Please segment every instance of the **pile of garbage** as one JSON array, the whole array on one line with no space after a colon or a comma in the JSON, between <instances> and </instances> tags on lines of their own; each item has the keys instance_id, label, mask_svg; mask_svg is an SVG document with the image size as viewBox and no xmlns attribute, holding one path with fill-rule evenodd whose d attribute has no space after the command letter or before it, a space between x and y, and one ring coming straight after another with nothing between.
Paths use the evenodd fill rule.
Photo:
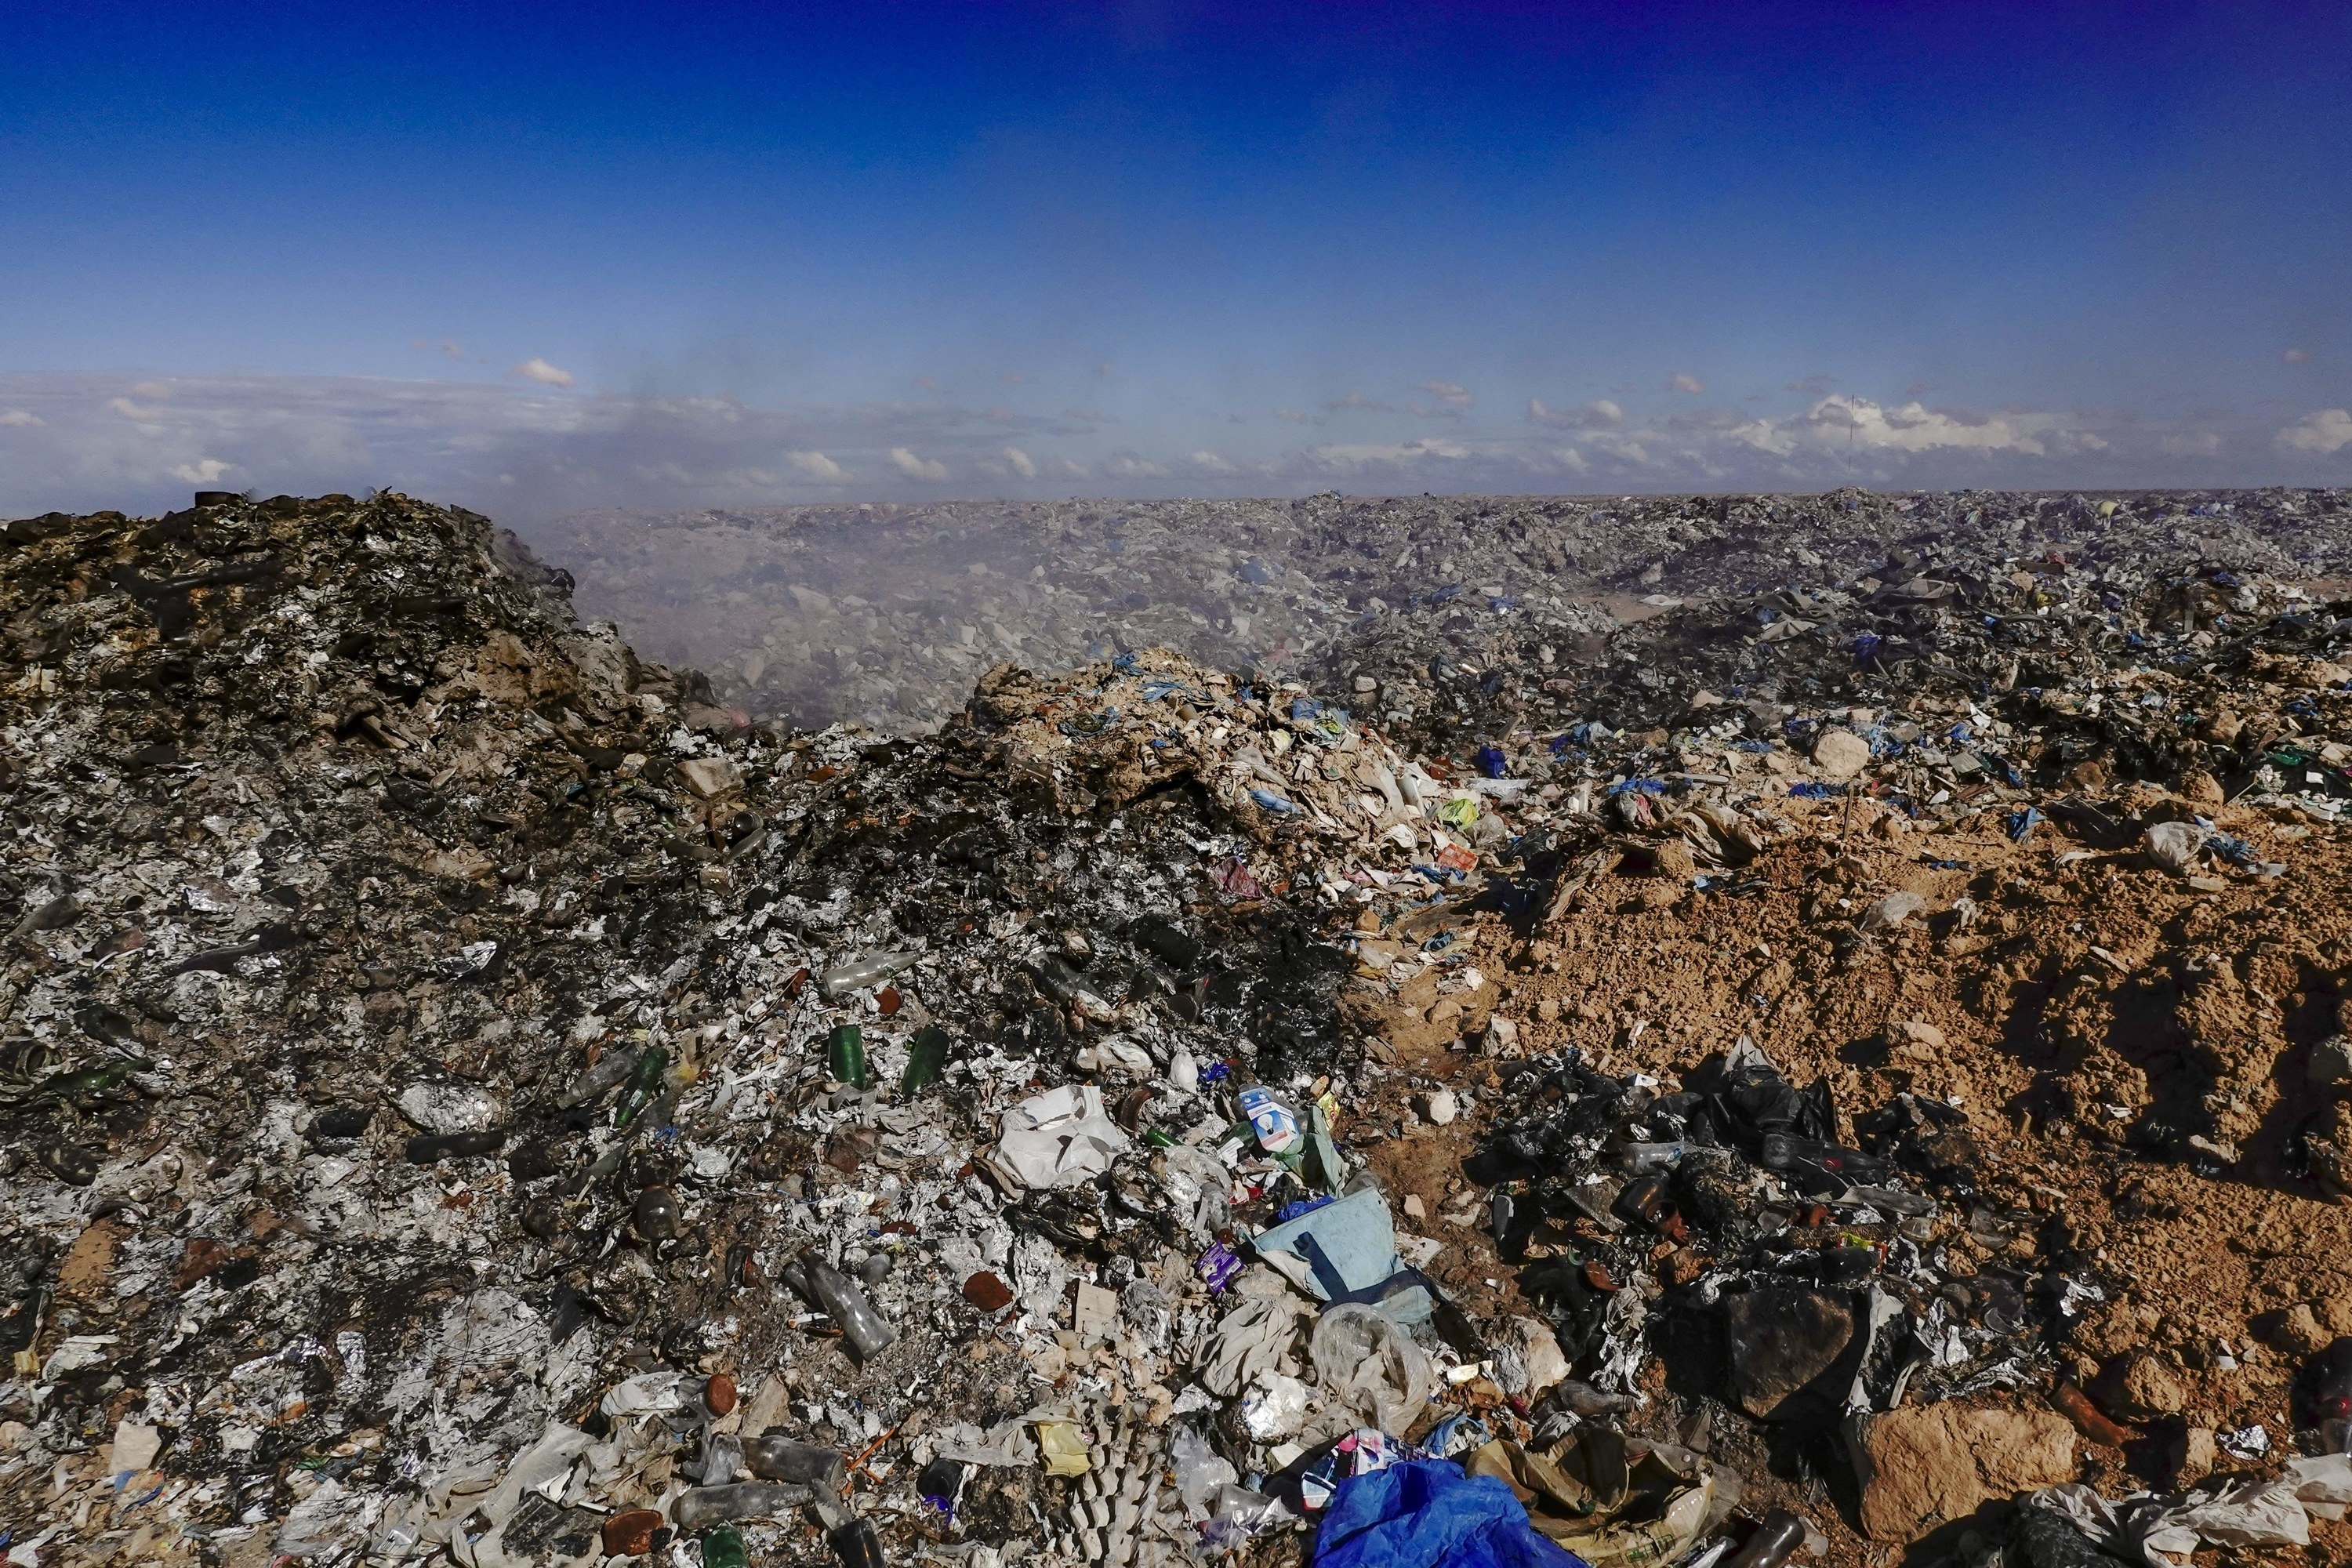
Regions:
<instances>
[{"instance_id":1,"label":"pile of garbage","mask_svg":"<svg viewBox=\"0 0 2352 1568\"><path fill-rule=\"evenodd\" d=\"M1164 647L1213 668L1239 668L1258 649L1286 664L1351 615L1342 585L1293 565L1287 509L1186 503L1108 510L1098 505L1003 506L951 503L928 507L862 505L669 514L585 513L533 526L533 546L578 573L583 608L649 632L651 652L708 669L730 700L814 729L845 720L898 734L932 731L960 710L980 674L1007 658L1041 671L1076 668L1135 650Z\"/></svg>"},{"instance_id":2,"label":"pile of garbage","mask_svg":"<svg viewBox=\"0 0 2352 1568\"><path fill-rule=\"evenodd\" d=\"M2013 1567L2274 1542L2341 1545L2352 1404L2352 952L2342 934L2351 619L2315 585L2208 563L2147 581L2185 606L2160 634L2025 611L2074 662L2009 670L1752 616L1660 653L1656 616L1596 620L1611 650L1526 710L1473 685L1434 729L1393 678L1108 644L1066 664L988 662L929 732L791 725L572 616L569 579L478 516L391 495L262 500L207 493L183 513L20 519L0 539L0 800L11 832L0 1055L9 1232L1 1258L0 1523L12 1561L607 1563L613 1560L1154 1563L1308 1552L1339 1564L1857 1563L1872 1540ZM1866 592L1841 614L1961 625L1948 594L1891 603ZM1298 516L1393 511L1318 497Z\"/></svg>"},{"instance_id":3,"label":"pile of garbage","mask_svg":"<svg viewBox=\"0 0 2352 1568\"><path fill-rule=\"evenodd\" d=\"M1597 719L1636 732L1676 721L1695 696L1794 701L1807 679L1841 688L1854 674L1960 679L2000 690L2071 686L2092 655L2168 646L2175 658L2231 668L2239 638L2283 612L2310 615L2317 605L2284 602L2281 584L2323 584L2352 570L2352 501L2336 490L1882 494L1852 489L1818 496L1444 497L836 506L666 513L584 513L533 525L533 544L576 573L583 606L634 629L645 651L708 671L730 701L814 729L845 720L897 733L929 732L960 710L977 675L1002 658L1049 671L1160 647L1216 669L1261 668L1347 700L1370 726L1426 750L1466 749L1513 726Z\"/></svg>"}]
</instances>

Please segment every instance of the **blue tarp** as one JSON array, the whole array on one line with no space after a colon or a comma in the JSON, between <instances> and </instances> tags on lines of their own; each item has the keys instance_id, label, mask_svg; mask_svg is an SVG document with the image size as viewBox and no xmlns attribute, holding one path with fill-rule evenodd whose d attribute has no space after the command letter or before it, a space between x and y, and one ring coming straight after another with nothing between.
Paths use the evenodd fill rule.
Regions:
<instances>
[{"instance_id":1,"label":"blue tarp","mask_svg":"<svg viewBox=\"0 0 2352 1568\"><path fill-rule=\"evenodd\" d=\"M1466 1477L1459 1466L1444 1460L1418 1460L1351 1478L1342 1483L1320 1525L1313 1555L1317 1568L1590 1568L1583 1560L1538 1533L1511 1489L1496 1477Z\"/></svg>"}]
</instances>

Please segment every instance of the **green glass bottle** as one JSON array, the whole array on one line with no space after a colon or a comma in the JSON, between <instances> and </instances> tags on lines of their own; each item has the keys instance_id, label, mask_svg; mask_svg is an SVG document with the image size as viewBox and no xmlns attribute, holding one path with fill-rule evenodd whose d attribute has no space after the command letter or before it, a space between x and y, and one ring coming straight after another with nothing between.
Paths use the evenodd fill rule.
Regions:
<instances>
[{"instance_id":1,"label":"green glass bottle","mask_svg":"<svg viewBox=\"0 0 2352 1568\"><path fill-rule=\"evenodd\" d=\"M659 1090L667 1064L667 1053L659 1046L647 1046L619 1100L615 1125L625 1127L643 1110Z\"/></svg>"},{"instance_id":2,"label":"green glass bottle","mask_svg":"<svg viewBox=\"0 0 2352 1568\"><path fill-rule=\"evenodd\" d=\"M866 1061L861 1028L853 1023L836 1026L828 1038L827 1050L827 1068L829 1075L835 1081L860 1089L866 1088Z\"/></svg>"},{"instance_id":3,"label":"green glass bottle","mask_svg":"<svg viewBox=\"0 0 2352 1568\"><path fill-rule=\"evenodd\" d=\"M901 1096L910 1096L940 1079L949 1053L950 1039L945 1030L933 1024L918 1030L910 1041L909 1056L899 1084Z\"/></svg>"}]
</instances>

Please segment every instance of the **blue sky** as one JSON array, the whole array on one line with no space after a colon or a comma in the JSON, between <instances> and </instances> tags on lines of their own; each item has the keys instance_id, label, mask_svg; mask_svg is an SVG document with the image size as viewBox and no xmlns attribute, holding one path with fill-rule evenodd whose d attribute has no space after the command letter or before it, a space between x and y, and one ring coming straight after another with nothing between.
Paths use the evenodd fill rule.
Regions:
<instances>
[{"instance_id":1,"label":"blue sky","mask_svg":"<svg viewBox=\"0 0 2352 1568\"><path fill-rule=\"evenodd\" d=\"M796 6L32 5L11 11L0 90L0 511L160 501L198 481L268 491L387 484L498 511L912 496L1776 488L2352 481L2352 124L2340 110L2352 21L2344 5L919 5Z\"/></svg>"}]
</instances>

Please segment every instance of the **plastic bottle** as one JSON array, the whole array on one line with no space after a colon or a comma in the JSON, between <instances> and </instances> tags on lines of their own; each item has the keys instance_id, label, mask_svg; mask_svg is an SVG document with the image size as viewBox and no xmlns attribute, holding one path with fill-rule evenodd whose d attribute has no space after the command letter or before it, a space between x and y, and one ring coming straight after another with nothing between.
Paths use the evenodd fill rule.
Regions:
<instances>
[{"instance_id":1,"label":"plastic bottle","mask_svg":"<svg viewBox=\"0 0 2352 1568\"><path fill-rule=\"evenodd\" d=\"M1809 1141L1783 1133L1767 1133L1762 1141L1760 1164L1778 1173L1819 1173L1846 1185L1877 1185L1893 1174L1894 1166L1887 1161L1834 1144Z\"/></svg>"},{"instance_id":2,"label":"plastic bottle","mask_svg":"<svg viewBox=\"0 0 2352 1568\"><path fill-rule=\"evenodd\" d=\"M1723 1568L1781 1568L1806 1539L1807 1530L1803 1520L1783 1510L1771 1510L1738 1552L1723 1564Z\"/></svg>"},{"instance_id":3,"label":"plastic bottle","mask_svg":"<svg viewBox=\"0 0 2352 1568\"><path fill-rule=\"evenodd\" d=\"M608 1050L559 1094L556 1103L561 1107L568 1109L595 1100L631 1077L638 1066L639 1054L618 1047Z\"/></svg>"},{"instance_id":4,"label":"plastic bottle","mask_svg":"<svg viewBox=\"0 0 2352 1568\"><path fill-rule=\"evenodd\" d=\"M807 1486L755 1481L692 1489L679 1495L669 1504L672 1522L682 1532L698 1532L704 1528L738 1520L776 1514L807 1504L814 1495Z\"/></svg>"},{"instance_id":5,"label":"plastic bottle","mask_svg":"<svg viewBox=\"0 0 2352 1568\"><path fill-rule=\"evenodd\" d=\"M1241 1112L1249 1120L1261 1149L1278 1158L1299 1150L1305 1141L1296 1113L1276 1092L1263 1084L1252 1083L1239 1088L1237 1098Z\"/></svg>"},{"instance_id":6,"label":"plastic bottle","mask_svg":"<svg viewBox=\"0 0 2352 1568\"><path fill-rule=\"evenodd\" d=\"M917 1479L917 1493L942 1514L953 1518L955 1501L961 1494L968 1467L961 1461L944 1458L935 1458L919 1473Z\"/></svg>"},{"instance_id":7,"label":"plastic bottle","mask_svg":"<svg viewBox=\"0 0 2352 1568\"><path fill-rule=\"evenodd\" d=\"M797 1262L807 1281L807 1293L841 1330L855 1359L863 1363L896 1340L895 1331L871 1304L857 1284L820 1258L805 1256Z\"/></svg>"},{"instance_id":8,"label":"plastic bottle","mask_svg":"<svg viewBox=\"0 0 2352 1568\"><path fill-rule=\"evenodd\" d=\"M422 1536L422 1521L413 1517L406 1507L395 1502L377 1528L367 1546L367 1560L372 1563L397 1563L404 1560L415 1548Z\"/></svg>"},{"instance_id":9,"label":"plastic bottle","mask_svg":"<svg viewBox=\"0 0 2352 1568\"><path fill-rule=\"evenodd\" d=\"M1685 1155L1687 1146L1684 1142L1627 1142L1614 1144L1608 1152L1611 1162L1617 1169L1632 1174L1644 1174L1663 1171L1677 1163Z\"/></svg>"},{"instance_id":10,"label":"plastic bottle","mask_svg":"<svg viewBox=\"0 0 2352 1568\"><path fill-rule=\"evenodd\" d=\"M747 1473L741 1440L733 1433L706 1432L699 1461L687 1471L707 1486L732 1483ZM770 1479L792 1478L759 1477Z\"/></svg>"},{"instance_id":11,"label":"plastic bottle","mask_svg":"<svg viewBox=\"0 0 2352 1568\"><path fill-rule=\"evenodd\" d=\"M2352 1338L2339 1339L2321 1352L2308 1373L2310 1392L2307 1409L2310 1424L2318 1436L2318 1453L2352 1453Z\"/></svg>"},{"instance_id":12,"label":"plastic bottle","mask_svg":"<svg viewBox=\"0 0 2352 1568\"><path fill-rule=\"evenodd\" d=\"M827 1072L835 1081L860 1089L866 1088L866 1060L860 1026L853 1024L844 1024L834 1029L827 1040Z\"/></svg>"},{"instance_id":13,"label":"plastic bottle","mask_svg":"<svg viewBox=\"0 0 2352 1568\"><path fill-rule=\"evenodd\" d=\"M825 1000L835 1000L847 994L871 986L893 975L914 963L921 954L907 952L872 955L825 971L819 979L820 993Z\"/></svg>"},{"instance_id":14,"label":"plastic bottle","mask_svg":"<svg viewBox=\"0 0 2352 1568\"><path fill-rule=\"evenodd\" d=\"M742 1463L753 1477L765 1480L782 1481L837 1491L846 1479L845 1460L840 1451L820 1446L803 1444L776 1433L741 1439Z\"/></svg>"}]
</instances>

